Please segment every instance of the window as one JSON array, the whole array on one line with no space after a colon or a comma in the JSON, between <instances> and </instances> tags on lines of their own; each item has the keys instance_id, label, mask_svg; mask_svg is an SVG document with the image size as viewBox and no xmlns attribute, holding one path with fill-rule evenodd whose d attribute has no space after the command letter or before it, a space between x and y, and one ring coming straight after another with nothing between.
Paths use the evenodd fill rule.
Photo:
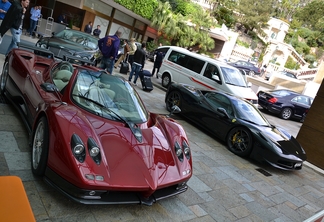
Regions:
<instances>
[{"instance_id":1,"label":"window","mask_svg":"<svg viewBox=\"0 0 324 222\"><path fill-rule=\"evenodd\" d=\"M179 52L173 51L169 54L168 60L173 62L179 65L189 69L197 73L200 73L205 63L205 62L201 60L184 54Z\"/></svg>"}]
</instances>

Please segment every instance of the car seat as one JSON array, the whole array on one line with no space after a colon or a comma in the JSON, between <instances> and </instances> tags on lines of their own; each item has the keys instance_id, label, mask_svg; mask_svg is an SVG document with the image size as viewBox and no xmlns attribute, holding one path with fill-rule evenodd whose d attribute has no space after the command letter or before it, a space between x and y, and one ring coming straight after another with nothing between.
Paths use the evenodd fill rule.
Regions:
<instances>
[{"instance_id":1,"label":"car seat","mask_svg":"<svg viewBox=\"0 0 324 222\"><path fill-rule=\"evenodd\" d=\"M60 92L68 83L72 75L72 72L68 70L63 69L65 70L60 70L55 73L53 77L53 81L54 83L57 87Z\"/></svg>"}]
</instances>

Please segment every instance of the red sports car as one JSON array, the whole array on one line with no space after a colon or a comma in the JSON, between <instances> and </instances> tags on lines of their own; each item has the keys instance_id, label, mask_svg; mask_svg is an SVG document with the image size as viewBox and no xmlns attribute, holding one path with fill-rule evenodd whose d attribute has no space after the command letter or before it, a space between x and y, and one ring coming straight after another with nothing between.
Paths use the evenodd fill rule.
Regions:
<instances>
[{"instance_id":1,"label":"red sports car","mask_svg":"<svg viewBox=\"0 0 324 222\"><path fill-rule=\"evenodd\" d=\"M108 74L104 71L89 65L78 65L65 61L56 61L51 53L43 49L26 50L21 48L12 50L5 59L0 81L0 91L19 111L30 133L31 155L31 164L33 174L44 177L45 181L75 201L86 204L128 204L137 203L150 205L158 200L182 193L187 190L187 182L192 175L192 159L188 139L182 126L168 116L148 112L135 89L126 81L122 78Z\"/></svg>"}]
</instances>

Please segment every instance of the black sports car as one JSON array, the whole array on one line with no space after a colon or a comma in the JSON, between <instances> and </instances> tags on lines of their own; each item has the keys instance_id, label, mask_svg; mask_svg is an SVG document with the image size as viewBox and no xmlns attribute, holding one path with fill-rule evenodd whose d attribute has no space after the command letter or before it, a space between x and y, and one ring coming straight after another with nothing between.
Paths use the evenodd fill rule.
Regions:
<instances>
[{"instance_id":1,"label":"black sports car","mask_svg":"<svg viewBox=\"0 0 324 222\"><path fill-rule=\"evenodd\" d=\"M98 38L87 33L75 30L70 29L66 29L54 34L50 37L41 37L36 44L36 46L48 49L53 52L55 57L63 59L64 55L72 55L83 59L94 60L95 55L99 52L98 43Z\"/></svg>"},{"instance_id":2,"label":"black sports car","mask_svg":"<svg viewBox=\"0 0 324 222\"><path fill-rule=\"evenodd\" d=\"M267 110L272 113L279 115L283 119L289 119L294 118L299 119L302 123L313 101L313 98L293 91L284 89L278 89L280 90L260 91L257 93L258 99L258 104L263 108Z\"/></svg>"},{"instance_id":3,"label":"black sports car","mask_svg":"<svg viewBox=\"0 0 324 222\"><path fill-rule=\"evenodd\" d=\"M301 170L302 164L306 159L306 153L296 139L283 129L270 124L260 111L254 105L247 101L229 94L217 91L205 90L201 90L188 85L182 84L172 83L168 89L166 94L165 101L167 110L170 110L175 105L179 106L181 110L181 115L201 127L207 130L217 137L226 142L228 149L237 155L244 157L250 157L260 161L265 161L275 167L287 170Z\"/></svg>"}]
</instances>

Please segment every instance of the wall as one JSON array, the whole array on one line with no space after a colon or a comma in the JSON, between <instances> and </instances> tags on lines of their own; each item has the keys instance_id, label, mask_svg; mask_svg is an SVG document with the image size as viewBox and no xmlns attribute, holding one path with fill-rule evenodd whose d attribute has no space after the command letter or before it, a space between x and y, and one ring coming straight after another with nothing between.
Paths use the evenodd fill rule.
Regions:
<instances>
[{"instance_id":1,"label":"wall","mask_svg":"<svg viewBox=\"0 0 324 222\"><path fill-rule=\"evenodd\" d=\"M324 116L323 112L324 108L324 86L322 81L319 91L318 91L310 110L309 111L303 124L301 127L299 132L297 136L297 139L302 146L305 150L307 155L307 161L320 168L324 170L324 151L323 147L324 141Z\"/></svg>"}]
</instances>

